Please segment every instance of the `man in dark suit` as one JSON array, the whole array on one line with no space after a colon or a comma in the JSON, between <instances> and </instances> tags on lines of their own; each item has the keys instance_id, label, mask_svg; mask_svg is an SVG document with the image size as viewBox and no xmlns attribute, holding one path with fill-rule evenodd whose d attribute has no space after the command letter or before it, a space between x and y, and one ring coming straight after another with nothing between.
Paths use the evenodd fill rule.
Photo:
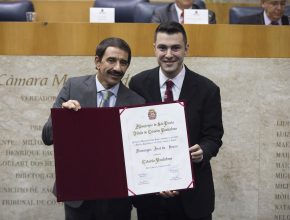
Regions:
<instances>
[{"instance_id":1,"label":"man in dark suit","mask_svg":"<svg viewBox=\"0 0 290 220\"><path fill-rule=\"evenodd\" d=\"M152 23L166 23L172 21L183 23L183 10L186 9L203 9L200 4L193 3L193 1L191 0L175 0L175 3L170 3L166 5L156 8L153 13L151 20ZM212 24L216 24L216 20L214 11L209 10L209 23ZM203 5L205 4L202 1Z\"/></svg>"},{"instance_id":2,"label":"man in dark suit","mask_svg":"<svg viewBox=\"0 0 290 220\"><path fill-rule=\"evenodd\" d=\"M243 17L240 19L239 24L245 24L264 25L289 25L289 21L288 16L284 15L286 3L286 0L261 0L261 5L263 9L261 13Z\"/></svg>"},{"instance_id":3,"label":"man in dark suit","mask_svg":"<svg viewBox=\"0 0 290 220\"><path fill-rule=\"evenodd\" d=\"M196 188L192 190L170 191L162 192L158 195L153 194L134 197L133 203L137 209L138 219L143 220L211 220L214 209L214 197L215 199L214 187L210 161L212 157L216 156L222 143L223 130L220 91L218 86L208 79L188 69L183 63L184 58L187 54L188 48L186 33L182 25L176 22L162 23L157 27L155 33L155 39L154 48L159 67L142 72L132 77L129 84L130 88L146 99L146 103L154 103L164 101L167 81L173 82L172 92L174 100L186 100L186 112L190 146L189 150L192 158L196 181Z\"/></svg>"},{"instance_id":4,"label":"man in dark suit","mask_svg":"<svg viewBox=\"0 0 290 220\"><path fill-rule=\"evenodd\" d=\"M67 81L57 97L55 102L52 108L65 108L77 111L82 107L95 107L103 105L107 107L120 106L126 106L145 103L145 100L134 92L130 90L122 84L121 80L130 64L131 58L131 51L129 46L124 40L117 38L108 38L104 40L97 46L95 60L97 74L71 78ZM71 201L65 202L65 220L130 220L132 207L131 202L127 197L123 199L102 200L90 201ZM43 142L47 145L53 144L52 127L51 117L50 116L43 128L42 135ZM105 94L109 94L109 97L105 102L104 99ZM54 186L54 194L57 192ZM104 125L100 125L96 124L96 126L106 126Z\"/></svg>"}]
</instances>

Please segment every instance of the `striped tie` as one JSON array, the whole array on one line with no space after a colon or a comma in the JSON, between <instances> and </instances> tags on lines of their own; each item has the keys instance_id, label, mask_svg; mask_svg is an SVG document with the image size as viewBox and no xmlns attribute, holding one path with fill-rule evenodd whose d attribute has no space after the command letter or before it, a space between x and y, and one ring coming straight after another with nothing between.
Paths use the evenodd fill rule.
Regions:
<instances>
[{"instance_id":1,"label":"striped tie","mask_svg":"<svg viewBox=\"0 0 290 220\"><path fill-rule=\"evenodd\" d=\"M99 107L110 107L110 98L113 94L112 92L107 90L103 90L102 92L101 90L102 98L102 99L100 103Z\"/></svg>"},{"instance_id":2,"label":"striped tie","mask_svg":"<svg viewBox=\"0 0 290 220\"><path fill-rule=\"evenodd\" d=\"M180 23L183 24L184 24L184 11L182 11L182 13L180 15Z\"/></svg>"}]
</instances>

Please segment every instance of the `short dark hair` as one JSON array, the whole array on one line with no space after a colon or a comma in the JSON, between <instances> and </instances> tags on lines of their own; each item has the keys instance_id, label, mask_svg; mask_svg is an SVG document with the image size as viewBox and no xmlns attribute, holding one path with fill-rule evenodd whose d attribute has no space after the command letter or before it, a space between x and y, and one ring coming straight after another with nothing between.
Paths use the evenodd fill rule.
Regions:
<instances>
[{"instance_id":1,"label":"short dark hair","mask_svg":"<svg viewBox=\"0 0 290 220\"><path fill-rule=\"evenodd\" d=\"M102 60L103 57L107 48L110 47L115 47L120 49L128 53L128 64L130 64L131 58L131 51L130 47L127 42L120 38L110 37L112 38L107 38L101 41L97 47L96 48L96 54L94 54L100 58L98 59Z\"/></svg>"},{"instance_id":2,"label":"short dark hair","mask_svg":"<svg viewBox=\"0 0 290 220\"><path fill-rule=\"evenodd\" d=\"M170 35L171 34L181 33L183 36L184 42L186 46L187 44L187 36L184 28L180 23L176 22L170 22L166 23L161 23L157 28L155 31L154 42L156 42L157 34L160 33L165 33Z\"/></svg>"}]
</instances>

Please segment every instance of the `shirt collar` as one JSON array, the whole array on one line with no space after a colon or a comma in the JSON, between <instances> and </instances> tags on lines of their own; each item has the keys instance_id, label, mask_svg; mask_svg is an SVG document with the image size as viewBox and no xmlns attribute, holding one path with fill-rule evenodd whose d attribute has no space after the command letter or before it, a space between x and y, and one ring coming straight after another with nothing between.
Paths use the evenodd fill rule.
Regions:
<instances>
[{"instance_id":1,"label":"shirt collar","mask_svg":"<svg viewBox=\"0 0 290 220\"><path fill-rule=\"evenodd\" d=\"M176 3L174 4L177 12L178 17L180 17L181 14L183 10L178 7Z\"/></svg>"},{"instance_id":2,"label":"shirt collar","mask_svg":"<svg viewBox=\"0 0 290 220\"><path fill-rule=\"evenodd\" d=\"M97 93L102 92L100 91L106 90L104 87L99 81L96 75L96 85ZM119 83L115 85L109 89L110 93L111 91L115 97L117 97L118 89L119 89L120 83Z\"/></svg>"},{"instance_id":3,"label":"shirt collar","mask_svg":"<svg viewBox=\"0 0 290 220\"><path fill-rule=\"evenodd\" d=\"M267 15L265 11L265 9L263 13L265 25L270 25L272 21L270 19ZM278 21L278 24L281 25L282 25L281 17Z\"/></svg>"},{"instance_id":4,"label":"shirt collar","mask_svg":"<svg viewBox=\"0 0 290 220\"><path fill-rule=\"evenodd\" d=\"M182 86L185 76L185 69L184 64L180 72L172 79L170 79L179 90L181 90ZM166 81L168 80L168 79L163 72L161 68L159 68L159 77L160 87L164 86Z\"/></svg>"}]
</instances>

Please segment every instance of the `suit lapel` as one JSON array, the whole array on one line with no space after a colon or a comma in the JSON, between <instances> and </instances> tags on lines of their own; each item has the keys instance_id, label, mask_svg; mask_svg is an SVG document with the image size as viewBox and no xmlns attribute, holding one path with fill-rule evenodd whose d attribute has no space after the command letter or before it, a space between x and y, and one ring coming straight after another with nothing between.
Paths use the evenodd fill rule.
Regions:
<instances>
[{"instance_id":1,"label":"suit lapel","mask_svg":"<svg viewBox=\"0 0 290 220\"><path fill-rule=\"evenodd\" d=\"M265 24L263 12L259 14L258 18L258 22L256 23L260 24L259 23L264 25Z\"/></svg>"},{"instance_id":2,"label":"suit lapel","mask_svg":"<svg viewBox=\"0 0 290 220\"><path fill-rule=\"evenodd\" d=\"M115 106L117 107L119 106L123 106L125 102L128 97L127 98L128 94L127 92L126 94L126 89L122 82L120 82L120 84L118 92Z\"/></svg>"},{"instance_id":3,"label":"suit lapel","mask_svg":"<svg viewBox=\"0 0 290 220\"><path fill-rule=\"evenodd\" d=\"M287 16L283 15L281 19L282 21L282 25L289 25L289 21Z\"/></svg>"},{"instance_id":4,"label":"suit lapel","mask_svg":"<svg viewBox=\"0 0 290 220\"><path fill-rule=\"evenodd\" d=\"M161 102L162 100L160 92L159 72L159 67L158 67L154 69L152 69L154 70L150 73L148 82L146 83L148 84L147 86L148 92L150 99L149 101L152 102Z\"/></svg>"},{"instance_id":5,"label":"suit lapel","mask_svg":"<svg viewBox=\"0 0 290 220\"><path fill-rule=\"evenodd\" d=\"M96 81L96 75L91 75L88 79L84 81L83 85L84 87L83 98L83 102L85 107L96 107L97 105L97 98Z\"/></svg>"},{"instance_id":6,"label":"suit lapel","mask_svg":"<svg viewBox=\"0 0 290 220\"><path fill-rule=\"evenodd\" d=\"M197 86L194 73L192 72L185 66L186 69L185 76L181 90L180 97L179 95L179 100L187 100L189 103L191 99L192 101L192 97L195 93L196 95L197 87Z\"/></svg>"},{"instance_id":7,"label":"suit lapel","mask_svg":"<svg viewBox=\"0 0 290 220\"><path fill-rule=\"evenodd\" d=\"M168 21L172 21L179 22L179 18L178 18L176 9L174 3L171 3L169 6L168 11L169 9L169 14L168 12L169 17Z\"/></svg>"}]
</instances>

